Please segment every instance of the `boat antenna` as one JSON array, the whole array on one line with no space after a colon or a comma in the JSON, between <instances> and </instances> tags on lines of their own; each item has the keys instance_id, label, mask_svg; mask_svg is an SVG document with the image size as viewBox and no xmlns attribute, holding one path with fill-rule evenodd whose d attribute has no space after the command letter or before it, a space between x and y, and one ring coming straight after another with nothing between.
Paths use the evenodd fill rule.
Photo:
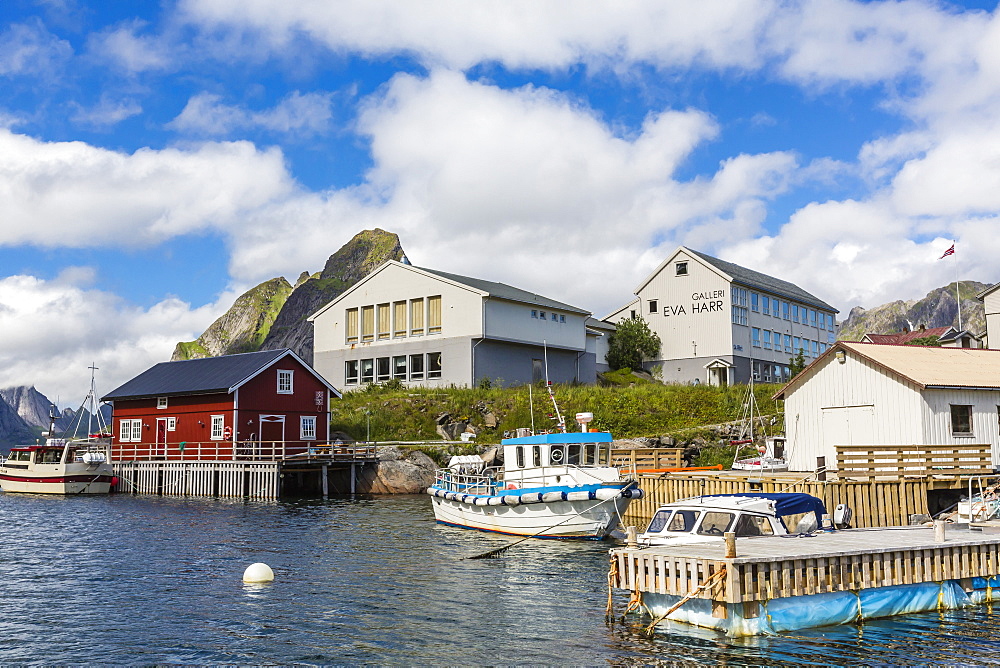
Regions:
<instances>
[{"instance_id":1,"label":"boat antenna","mask_svg":"<svg viewBox=\"0 0 1000 668\"><path fill-rule=\"evenodd\" d=\"M566 426L564 418L561 414L557 403L554 394L551 381L549 379L547 361L547 342L543 339L543 352L545 371L546 386L555 411L555 416L557 421L557 425L562 433L566 433Z\"/></svg>"},{"instance_id":2,"label":"boat antenna","mask_svg":"<svg viewBox=\"0 0 1000 668\"><path fill-rule=\"evenodd\" d=\"M529 382L528 386L529 392L529 406L531 425L531 434L535 435L534 413L533 408L533 399L532 388L533 382Z\"/></svg>"}]
</instances>

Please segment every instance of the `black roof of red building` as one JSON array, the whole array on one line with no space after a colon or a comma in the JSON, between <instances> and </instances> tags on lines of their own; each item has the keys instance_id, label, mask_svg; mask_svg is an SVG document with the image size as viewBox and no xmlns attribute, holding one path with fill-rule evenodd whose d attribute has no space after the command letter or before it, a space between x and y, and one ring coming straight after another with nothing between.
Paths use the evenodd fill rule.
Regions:
<instances>
[{"instance_id":1,"label":"black roof of red building","mask_svg":"<svg viewBox=\"0 0 1000 668\"><path fill-rule=\"evenodd\" d=\"M336 395L341 395L324 379L289 349L281 349L212 357L159 363L102 397L102 401L168 396L219 393L230 393L284 357L291 356L308 369Z\"/></svg>"}]
</instances>

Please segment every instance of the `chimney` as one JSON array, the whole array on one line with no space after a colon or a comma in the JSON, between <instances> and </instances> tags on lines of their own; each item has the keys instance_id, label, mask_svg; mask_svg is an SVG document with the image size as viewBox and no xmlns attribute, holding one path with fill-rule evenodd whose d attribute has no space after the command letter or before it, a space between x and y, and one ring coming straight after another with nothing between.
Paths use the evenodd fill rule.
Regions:
<instances>
[{"instance_id":1,"label":"chimney","mask_svg":"<svg viewBox=\"0 0 1000 668\"><path fill-rule=\"evenodd\" d=\"M924 332L926 329L925 325L922 322L919 326L919 330L920 332Z\"/></svg>"}]
</instances>

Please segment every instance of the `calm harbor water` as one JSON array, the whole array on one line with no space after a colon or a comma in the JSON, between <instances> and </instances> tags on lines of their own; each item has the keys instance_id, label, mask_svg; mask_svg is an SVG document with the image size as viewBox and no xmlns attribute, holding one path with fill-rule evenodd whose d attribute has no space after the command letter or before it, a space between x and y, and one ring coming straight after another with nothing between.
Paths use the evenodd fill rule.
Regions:
<instances>
[{"instance_id":1,"label":"calm harbor water","mask_svg":"<svg viewBox=\"0 0 1000 668\"><path fill-rule=\"evenodd\" d=\"M426 496L355 500L310 500L264 503L126 496L64 498L1 494L0 499L0 620L0 664L24 663L197 664L537 664L634 665L656 663L707 663L736 665L1000 663L999 617L988 607L804 632L791 636L739 640L681 625L667 625L651 639L641 636L641 619L609 626L605 623L607 544L532 540L518 545L496 560L463 560L467 556L509 543L511 539L436 525ZM259 560L272 565L277 580L265 586L241 583L244 567ZM619 614L627 596L616 590Z\"/></svg>"}]
</instances>

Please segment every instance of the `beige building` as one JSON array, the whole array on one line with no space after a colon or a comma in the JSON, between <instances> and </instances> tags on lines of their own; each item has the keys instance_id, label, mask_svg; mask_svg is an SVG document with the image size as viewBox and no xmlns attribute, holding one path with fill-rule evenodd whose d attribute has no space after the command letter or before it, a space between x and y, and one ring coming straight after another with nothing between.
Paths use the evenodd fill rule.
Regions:
<instances>
[{"instance_id":1,"label":"beige building","mask_svg":"<svg viewBox=\"0 0 1000 668\"><path fill-rule=\"evenodd\" d=\"M554 382L594 383L596 379L597 358L611 325L594 320L585 310L501 283L492 282L389 261L310 317L314 330L314 368L336 387L349 390L391 380L422 386L476 385L486 378L493 384L518 385L547 377Z\"/></svg>"},{"instance_id":2,"label":"beige building","mask_svg":"<svg viewBox=\"0 0 1000 668\"><path fill-rule=\"evenodd\" d=\"M991 444L994 465L1000 461L1000 350L885 345L840 341L788 383L775 397L784 400L786 433L786 453L790 469L796 471L815 471L817 457L824 457L828 468L836 468L836 445L960 445Z\"/></svg>"},{"instance_id":3,"label":"beige building","mask_svg":"<svg viewBox=\"0 0 1000 668\"><path fill-rule=\"evenodd\" d=\"M986 323L986 333L983 342L983 347L991 347L1000 345L1000 282L978 293L977 297L984 302L984 307Z\"/></svg>"},{"instance_id":4,"label":"beige building","mask_svg":"<svg viewBox=\"0 0 1000 668\"><path fill-rule=\"evenodd\" d=\"M801 350L807 363L819 357L835 341L837 309L793 284L680 246L633 291L636 298L604 319L615 323L630 317L642 317L662 341L661 357L648 363L649 367L662 365L663 381L671 382L706 383L717 385L748 382L752 378L765 382L781 382L788 379L790 359Z\"/></svg>"}]
</instances>

